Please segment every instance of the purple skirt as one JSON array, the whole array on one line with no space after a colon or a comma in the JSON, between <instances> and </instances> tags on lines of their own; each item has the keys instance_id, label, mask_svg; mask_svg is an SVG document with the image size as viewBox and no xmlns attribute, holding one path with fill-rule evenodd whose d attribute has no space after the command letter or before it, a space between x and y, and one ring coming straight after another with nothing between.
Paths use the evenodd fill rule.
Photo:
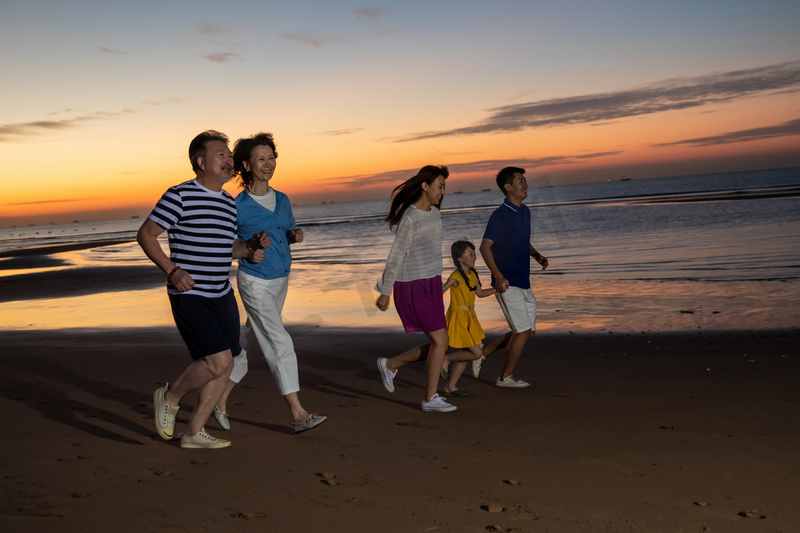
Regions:
<instances>
[{"instance_id":1,"label":"purple skirt","mask_svg":"<svg viewBox=\"0 0 800 533\"><path fill-rule=\"evenodd\" d=\"M416 280L408 282L394 282L393 289L395 306L406 332L432 332L446 328L446 321L444 311L441 275L433 278Z\"/></svg>"}]
</instances>

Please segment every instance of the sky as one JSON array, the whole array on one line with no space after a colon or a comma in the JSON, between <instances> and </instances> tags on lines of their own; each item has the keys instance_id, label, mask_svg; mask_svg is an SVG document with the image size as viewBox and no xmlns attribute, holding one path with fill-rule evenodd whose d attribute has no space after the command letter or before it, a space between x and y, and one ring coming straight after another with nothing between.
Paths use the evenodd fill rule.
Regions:
<instances>
[{"instance_id":1,"label":"sky","mask_svg":"<svg viewBox=\"0 0 800 533\"><path fill-rule=\"evenodd\" d=\"M491 1L407 0L403 2L337 1L122 1L4 0L0 25L0 179L0 227L146 216L166 188L194 177L187 154L190 139L207 128L224 132L233 140L263 131L274 133L279 157L273 185L299 204L389 197L393 188L427 163L449 165L448 193L494 187L494 174L508 164L526 168L528 177L544 177L549 184L640 178L800 166L800 2L720 0ZM225 187L234 195L240 190L234 181Z\"/></svg>"}]
</instances>

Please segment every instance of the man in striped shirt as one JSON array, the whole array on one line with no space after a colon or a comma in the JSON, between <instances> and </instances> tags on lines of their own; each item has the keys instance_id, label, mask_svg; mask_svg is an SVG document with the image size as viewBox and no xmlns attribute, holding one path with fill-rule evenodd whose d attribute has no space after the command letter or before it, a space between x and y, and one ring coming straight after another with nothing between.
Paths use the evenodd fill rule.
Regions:
<instances>
[{"instance_id":1,"label":"man in striped shirt","mask_svg":"<svg viewBox=\"0 0 800 533\"><path fill-rule=\"evenodd\" d=\"M234 199L221 187L232 178L233 162L226 135L210 130L200 134L190 143L189 155L196 178L172 187L165 192L138 232L137 240L145 253L166 275L167 289L176 325L194 361L174 382L158 389L154 392L155 424L159 435L166 440L173 439L175 420L181 398L195 390L199 391L197 403L181 439L181 448L222 448L230 446L230 441L213 437L205 432L204 425L216 405L233 367L233 358L243 352L238 342L240 326L238 309L229 279L231 260L245 257L255 262L263 261L263 247L270 246L269 238L264 231L259 236L259 244L236 241L236 209ZM157 239L164 231L168 232L170 255L166 256Z\"/></svg>"}]
</instances>

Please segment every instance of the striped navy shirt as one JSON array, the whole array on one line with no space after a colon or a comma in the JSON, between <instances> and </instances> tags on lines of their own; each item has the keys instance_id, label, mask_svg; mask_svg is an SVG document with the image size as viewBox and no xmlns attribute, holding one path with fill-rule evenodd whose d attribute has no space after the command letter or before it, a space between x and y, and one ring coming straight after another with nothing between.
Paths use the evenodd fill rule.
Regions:
<instances>
[{"instance_id":1,"label":"striped navy shirt","mask_svg":"<svg viewBox=\"0 0 800 533\"><path fill-rule=\"evenodd\" d=\"M181 293L171 285L167 286L169 294L192 294L212 298L224 296L232 289L229 280L232 257L232 245L237 233L236 208L232 196L226 191L215 192L203 187L195 180L190 180L169 189L163 194L148 218L168 232L171 261L191 275L196 284L191 290Z\"/></svg>"}]
</instances>

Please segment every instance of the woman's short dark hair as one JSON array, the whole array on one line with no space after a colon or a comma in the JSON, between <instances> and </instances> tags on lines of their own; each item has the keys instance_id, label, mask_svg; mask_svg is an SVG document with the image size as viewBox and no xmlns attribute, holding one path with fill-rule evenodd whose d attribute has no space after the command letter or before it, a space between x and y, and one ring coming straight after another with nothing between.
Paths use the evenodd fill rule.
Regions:
<instances>
[{"instance_id":1,"label":"woman's short dark hair","mask_svg":"<svg viewBox=\"0 0 800 533\"><path fill-rule=\"evenodd\" d=\"M234 173L239 175L240 179L240 185L246 189L252 184L252 177L251 172L244 167L244 162L249 162L253 150L258 146L268 146L273 150L274 156L277 160L278 155L272 133L264 133L262 132L247 138L240 138L235 142L233 151L234 167Z\"/></svg>"}]
</instances>

